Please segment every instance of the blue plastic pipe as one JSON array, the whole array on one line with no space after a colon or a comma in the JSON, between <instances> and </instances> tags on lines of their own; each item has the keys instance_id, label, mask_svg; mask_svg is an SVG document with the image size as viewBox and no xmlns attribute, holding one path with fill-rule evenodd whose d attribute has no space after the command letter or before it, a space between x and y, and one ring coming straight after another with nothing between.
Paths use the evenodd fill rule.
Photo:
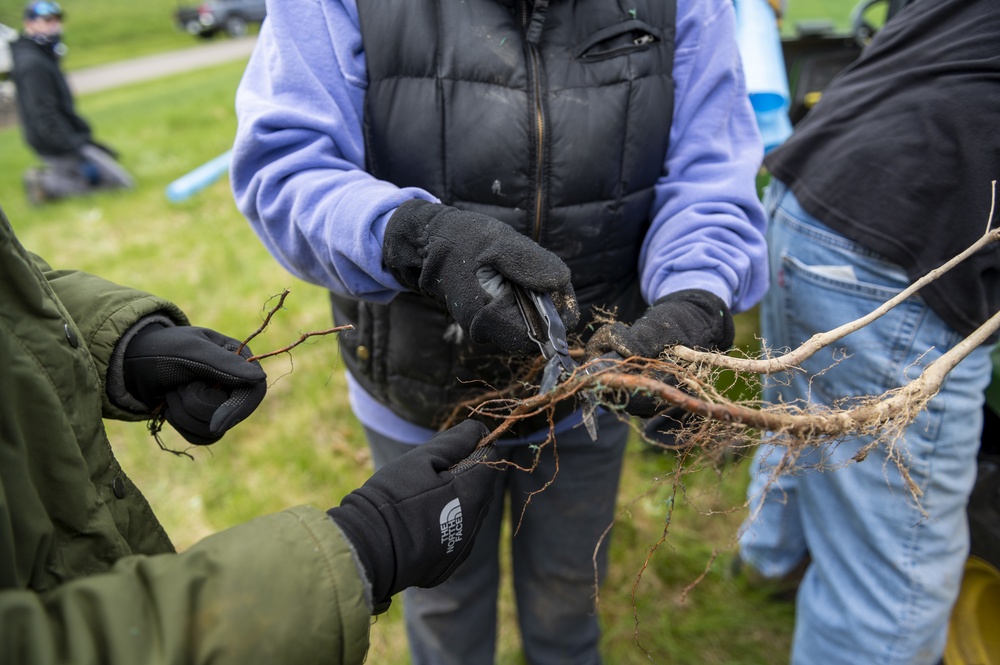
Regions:
<instances>
[{"instance_id":1,"label":"blue plastic pipe","mask_svg":"<svg viewBox=\"0 0 1000 665\"><path fill-rule=\"evenodd\" d=\"M231 157L231 150L216 157L170 183L166 189L166 195L169 201L176 203L183 201L210 185L227 173L229 169Z\"/></svg>"}]
</instances>

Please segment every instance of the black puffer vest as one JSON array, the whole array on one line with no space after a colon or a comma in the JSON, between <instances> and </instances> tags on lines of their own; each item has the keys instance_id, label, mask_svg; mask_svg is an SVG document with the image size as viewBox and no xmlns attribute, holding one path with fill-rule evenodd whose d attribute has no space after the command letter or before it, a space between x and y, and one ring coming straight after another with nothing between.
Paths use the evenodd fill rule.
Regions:
<instances>
[{"instance_id":1,"label":"black puffer vest","mask_svg":"<svg viewBox=\"0 0 1000 665\"><path fill-rule=\"evenodd\" d=\"M439 197L443 203L499 218L559 255L571 268L585 328L595 306L616 312L621 320L633 320L645 307L638 289L637 258L648 225L654 185L663 170L673 111L674 1L630 0L627 7L614 0L535 0L473 0L448 4L437 0L361 0L359 10L369 78L365 114L366 167L374 176L402 187L420 187ZM454 405L488 389L508 387L515 371L497 349L473 344L460 336L443 308L420 294L405 293L383 306L333 296L336 322L353 324L356 329L339 337L348 367L366 389L409 421L437 428Z\"/></svg>"}]
</instances>

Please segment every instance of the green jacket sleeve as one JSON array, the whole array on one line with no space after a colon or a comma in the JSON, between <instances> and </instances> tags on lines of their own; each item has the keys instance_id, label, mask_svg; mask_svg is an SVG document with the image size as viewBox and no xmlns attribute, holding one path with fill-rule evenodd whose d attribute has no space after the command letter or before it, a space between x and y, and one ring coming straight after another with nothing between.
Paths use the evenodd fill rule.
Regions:
<instances>
[{"instance_id":1,"label":"green jacket sleeve","mask_svg":"<svg viewBox=\"0 0 1000 665\"><path fill-rule=\"evenodd\" d=\"M313 508L301 507L260 518L206 538L182 554L126 557L108 572L69 582L44 595L24 590L0 591L0 663L100 663L108 665L179 663L230 665L330 663L336 665L362 664L367 651L370 613L350 545L324 512Z\"/></svg>"},{"instance_id":2,"label":"green jacket sleeve","mask_svg":"<svg viewBox=\"0 0 1000 665\"><path fill-rule=\"evenodd\" d=\"M143 414L136 414L123 410L108 399L106 385L109 364L116 344L124 332L140 318L154 313L168 317L179 325L188 325L189 321L183 312L173 303L145 292L116 284L97 276L81 271L55 271L37 255L31 256L77 326L96 364L102 385L104 417L132 421L148 417Z\"/></svg>"}]
</instances>

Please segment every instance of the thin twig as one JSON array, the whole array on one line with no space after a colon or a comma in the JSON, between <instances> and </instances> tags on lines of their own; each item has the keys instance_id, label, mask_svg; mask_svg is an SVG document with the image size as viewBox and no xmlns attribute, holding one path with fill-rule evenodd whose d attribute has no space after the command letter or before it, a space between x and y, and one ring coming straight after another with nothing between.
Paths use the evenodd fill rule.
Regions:
<instances>
[{"instance_id":1,"label":"thin twig","mask_svg":"<svg viewBox=\"0 0 1000 665\"><path fill-rule=\"evenodd\" d=\"M301 334L297 341L287 346L265 353L251 356L247 358L247 362L252 362L289 352L292 349L306 341L310 337L327 335L353 329L353 325L343 325L319 331L314 331Z\"/></svg>"},{"instance_id":2,"label":"thin twig","mask_svg":"<svg viewBox=\"0 0 1000 665\"><path fill-rule=\"evenodd\" d=\"M254 355L247 358L247 362L252 362L289 352L292 349L306 341L310 337L327 335L353 329L353 325L342 325L324 330L302 333L297 341L284 347L266 353ZM235 353L240 354L247 344L266 329L276 312L282 309L286 298L291 291L287 288L278 296L272 296L268 301L275 297L279 298L278 303L268 311L261 325L241 343Z\"/></svg>"},{"instance_id":3,"label":"thin twig","mask_svg":"<svg viewBox=\"0 0 1000 665\"><path fill-rule=\"evenodd\" d=\"M758 359L739 358L717 353L698 351L677 345L670 350L670 355L692 363L708 363L719 368L764 375L768 375L800 368L802 363L821 349L862 328L879 318L929 284L986 246L1000 239L1000 228L991 231L995 208L996 183L994 179L990 211L986 231L979 239L965 250L941 266L929 272L892 298L865 316L842 325L830 331L815 334L800 346L788 353L774 358Z\"/></svg>"},{"instance_id":4,"label":"thin twig","mask_svg":"<svg viewBox=\"0 0 1000 665\"><path fill-rule=\"evenodd\" d=\"M267 314L259 328L247 337L239 346L236 351L237 356L241 354L244 347L253 339L264 331L269 324L275 313L283 307L283 303L290 292L286 287L280 295L277 305L270 310ZM274 299L273 295L269 300Z\"/></svg>"}]
</instances>

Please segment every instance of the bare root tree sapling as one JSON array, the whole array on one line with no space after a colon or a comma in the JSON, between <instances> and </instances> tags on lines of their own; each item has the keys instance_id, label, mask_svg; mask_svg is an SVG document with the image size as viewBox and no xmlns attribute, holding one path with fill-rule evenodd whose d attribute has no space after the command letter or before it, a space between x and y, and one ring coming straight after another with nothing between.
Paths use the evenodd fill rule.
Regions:
<instances>
[{"instance_id":1,"label":"bare root tree sapling","mask_svg":"<svg viewBox=\"0 0 1000 665\"><path fill-rule=\"evenodd\" d=\"M870 442L855 455L850 463L862 462L875 447L884 446L887 458L897 466L918 505L921 491L911 479L906 466L906 456L899 443L906 429L939 391L946 377L969 353L989 340L1000 327L1000 313L995 314L971 335L927 365L909 383L880 395L845 398L827 406L813 403L763 403L758 399L730 399L720 387L723 372L751 385L759 385L762 376L778 381L787 376L805 373L801 364L821 350L832 348L847 335L869 325L968 258L1000 238L1000 229L994 229L995 181L991 206L984 234L970 247L863 317L814 336L797 348L777 353L762 340L762 349L754 358L739 350L728 353L709 352L678 346L668 347L658 359L633 357L611 362L604 359L585 363L549 393L523 396L524 385L539 381L542 361L527 366L517 385L487 392L455 409L449 422L471 415L500 421L482 443L494 442L520 421L547 414L551 435L539 449L549 446L557 457L553 428L557 404L590 393L606 408L615 410L622 397L639 394L660 399L664 409L675 407L690 415L675 432L678 455L675 472L656 481L672 483L663 530L635 579L637 585L655 549L667 540L673 508L683 492L682 477L690 469L703 467L695 461L714 463L731 455L734 448L748 449L765 443L785 445L786 457L774 472L775 477L793 464L796 457L803 449L834 445L848 437L868 437ZM851 358L841 354L833 362L851 362ZM572 352L579 358L583 351L578 348ZM747 508L745 503L732 510Z\"/></svg>"}]
</instances>

